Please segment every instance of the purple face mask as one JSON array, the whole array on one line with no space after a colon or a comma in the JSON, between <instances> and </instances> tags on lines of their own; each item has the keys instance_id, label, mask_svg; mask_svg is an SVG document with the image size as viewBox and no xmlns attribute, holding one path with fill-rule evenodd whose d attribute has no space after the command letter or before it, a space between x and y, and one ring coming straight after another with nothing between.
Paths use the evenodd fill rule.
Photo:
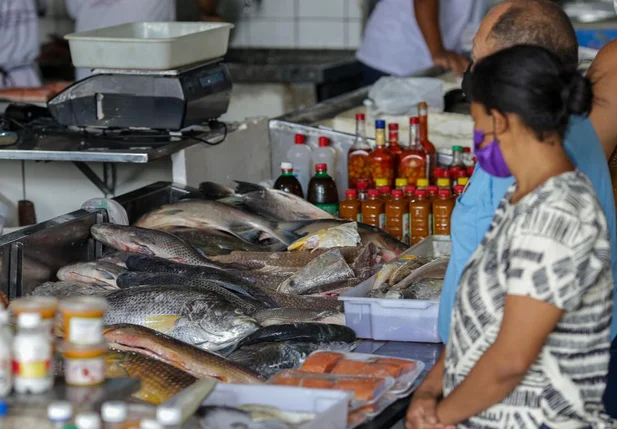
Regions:
<instances>
[{"instance_id":1,"label":"purple face mask","mask_svg":"<svg viewBox=\"0 0 617 429\"><path fill-rule=\"evenodd\" d=\"M483 130L474 130L474 151L481 168L491 175L497 177L504 178L509 177L512 175L507 165L504 160L498 141L496 138L490 142L484 147L480 149L480 145L484 142L486 134Z\"/></svg>"}]
</instances>

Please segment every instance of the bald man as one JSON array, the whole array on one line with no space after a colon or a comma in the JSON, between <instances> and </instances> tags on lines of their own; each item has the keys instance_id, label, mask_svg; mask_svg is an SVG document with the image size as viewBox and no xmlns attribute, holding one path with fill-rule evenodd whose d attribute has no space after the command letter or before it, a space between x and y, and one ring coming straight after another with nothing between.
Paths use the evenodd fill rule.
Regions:
<instances>
[{"instance_id":1,"label":"bald man","mask_svg":"<svg viewBox=\"0 0 617 429\"><path fill-rule=\"evenodd\" d=\"M502 49L518 44L529 44L541 46L557 54L565 65L575 68L578 62L578 43L571 22L559 6L547 0L507 0L492 9L482 22L474 39L473 56L476 61ZM513 178L497 178L490 175L477 166L465 193L456 204L451 221L452 253L445 279L441 297L438 324L440 335L444 343L448 342L451 317L459 281L466 264L488 230L496 209L512 182ZM615 206L611 180L608 168L606 154L612 152L609 129L605 134L597 133L594 128L607 121L616 122L615 115L600 118L595 111L592 117L597 123L582 117L572 117L564 145L574 164L589 177L607 219L611 241L611 253L614 279L617 279L617 240ZM427 421L433 418L437 399L442 392L441 384L444 362L443 355L418 391L422 397L410 409L408 416L408 428L418 427L412 422L418 419L418 413L427 417ZM612 339L617 333L617 318L613 310Z\"/></svg>"}]
</instances>

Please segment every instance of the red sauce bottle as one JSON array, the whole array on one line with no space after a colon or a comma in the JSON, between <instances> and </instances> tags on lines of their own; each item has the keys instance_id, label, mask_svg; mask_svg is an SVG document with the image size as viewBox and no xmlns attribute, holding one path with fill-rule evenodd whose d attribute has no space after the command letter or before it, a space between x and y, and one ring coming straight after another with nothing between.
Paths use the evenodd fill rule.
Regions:
<instances>
[{"instance_id":1,"label":"red sauce bottle","mask_svg":"<svg viewBox=\"0 0 617 429\"><path fill-rule=\"evenodd\" d=\"M383 178L387 179L390 186L393 184L394 176L395 176L394 157L386 147L385 134L385 121L381 120L377 120L375 124L375 137L376 149L369 154L372 177L373 181L375 181L379 178Z\"/></svg>"},{"instance_id":2,"label":"red sauce bottle","mask_svg":"<svg viewBox=\"0 0 617 429\"><path fill-rule=\"evenodd\" d=\"M428 176L435 170L437 163L437 154L435 146L428 140L428 106L426 102L422 102L418 104L419 122L420 141L422 146L427 154L428 166L427 171L427 175L433 184L434 182L434 178Z\"/></svg>"},{"instance_id":3,"label":"red sauce bottle","mask_svg":"<svg viewBox=\"0 0 617 429\"><path fill-rule=\"evenodd\" d=\"M356 138L353 144L348 151L347 168L348 166L348 186L351 188L357 188L357 180L362 179L371 179L372 177L369 155L371 151L371 147L366 138L365 116L362 112L356 115Z\"/></svg>"},{"instance_id":4,"label":"red sauce bottle","mask_svg":"<svg viewBox=\"0 0 617 429\"><path fill-rule=\"evenodd\" d=\"M398 166L399 176L406 178L409 184L416 185L418 179L427 177L426 174L426 154L420 143L419 132L419 119L413 116L410 120L410 144L401 154Z\"/></svg>"}]
</instances>

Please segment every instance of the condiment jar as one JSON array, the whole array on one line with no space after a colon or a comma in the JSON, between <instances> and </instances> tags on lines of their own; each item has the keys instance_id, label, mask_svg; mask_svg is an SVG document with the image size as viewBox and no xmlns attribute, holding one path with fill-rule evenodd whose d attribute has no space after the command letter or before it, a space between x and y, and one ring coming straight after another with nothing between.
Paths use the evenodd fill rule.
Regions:
<instances>
[{"instance_id":1,"label":"condiment jar","mask_svg":"<svg viewBox=\"0 0 617 429\"><path fill-rule=\"evenodd\" d=\"M49 391L53 386L52 349L51 337L47 328L41 324L41 316L37 313L26 313L20 314L17 320L18 324L18 331L13 340L13 364L14 386L16 392L22 394L40 394Z\"/></svg>"},{"instance_id":2,"label":"condiment jar","mask_svg":"<svg viewBox=\"0 0 617 429\"><path fill-rule=\"evenodd\" d=\"M399 189L392 190L392 199L387 203L385 208L386 220L386 232L403 242L408 243L409 237L409 203L404 197L403 191Z\"/></svg>"},{"instance_id":3,"label":"condiment jar","mask_svg":"<svg viewBox=\"0 0 617 429\"><path fill-rule=\"evenodd\" d=\"M59 308L62 315L65 341L72 344L91 345L99 344L103 342L103 319L108 306L107 299L99 297L81 296L66 299L61 301Z\"/></svg>"},{"instance_id":4,"label":"condiment jar","mask_svg":"<svg viewBox=\"0 0 617 429\"><path fill-rule=\"evenodd\" d=\"M455 201L452 197L450 190L446 188L439 189L438 198L433 203L432 209L433 213L433 219L434 235L450 235L451 227L451 217L453 209L454 209Z\"/></svg>"},{"instance_id":5,"label":"condiment jar","mask_svg":"<svg viewBox=\"0 0 617 429\"><path fill-rule=\"evenodd\" d=\"M11 310L17 319L18 319L21 314L28 313L37 313L40 317L40 323L42 327L47 329L51 336L53 335L54 323L58 302L57 298L36 296L32 297L18 298L12 301L10 305Z\"/></svg>"},{"instance_id":6,"label":"condiment jar","mask_svg":"<svg viewBox=\"0 0 617 429\"><path fill-rule=\"evenodd\" d=\"M93 345L83 345L64 342L62 346L62 353L64 360L64 365L65 381L67 385L74 386L94 386L103 383L105 379L105 355L107 351L107 345L104 343Z\"/></svg>"}]
</instances>

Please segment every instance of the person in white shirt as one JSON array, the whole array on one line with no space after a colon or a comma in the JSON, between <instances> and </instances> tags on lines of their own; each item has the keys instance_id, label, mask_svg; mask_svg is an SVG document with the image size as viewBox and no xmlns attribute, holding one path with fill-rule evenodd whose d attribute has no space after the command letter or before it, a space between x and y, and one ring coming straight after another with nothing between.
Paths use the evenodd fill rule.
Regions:
<instances>
[{"instance_id":1,"label":"person in white shirt","mask_svg":"<svg viewBox=\"0 0 617 429\"><path fill-rule=\"evenodd\" d=\"M389 75L404 77L413 75L436 66L451 70L461 76L470 62L461 55L462 49L461 41L466 30L475 26L486 13L488 6L486 0L379 0L367 24L361 46L356 55L363 66L364 85L370 85L381 77Z\"/></svg>"},{"instance_id":2,"label":"person in white shirt","mask_svg":"<svg viewBox=\"0 0 617 429\"><path fill-rule=\"evenodd\" d=\"M176 0L65 0L69 14L76 22L76 32L86 31L133 22L154 21L170 22L176 20ZM90 75L91 71L87 69L76 69L76 79L80 80Z\"/></svg>"},{"instance_id":3,"label":"person in white shirt","mask_svg":"<svg viewBox=\"0 0 617 429\"><path fill-rule=\"evenodd\" d=\"M35 0L0 0L0 30L4 36L0 38L0 88L15 87L36 87L42 85L36 62L39 52L39 22Z\"/></svg>"}]
</instances>

